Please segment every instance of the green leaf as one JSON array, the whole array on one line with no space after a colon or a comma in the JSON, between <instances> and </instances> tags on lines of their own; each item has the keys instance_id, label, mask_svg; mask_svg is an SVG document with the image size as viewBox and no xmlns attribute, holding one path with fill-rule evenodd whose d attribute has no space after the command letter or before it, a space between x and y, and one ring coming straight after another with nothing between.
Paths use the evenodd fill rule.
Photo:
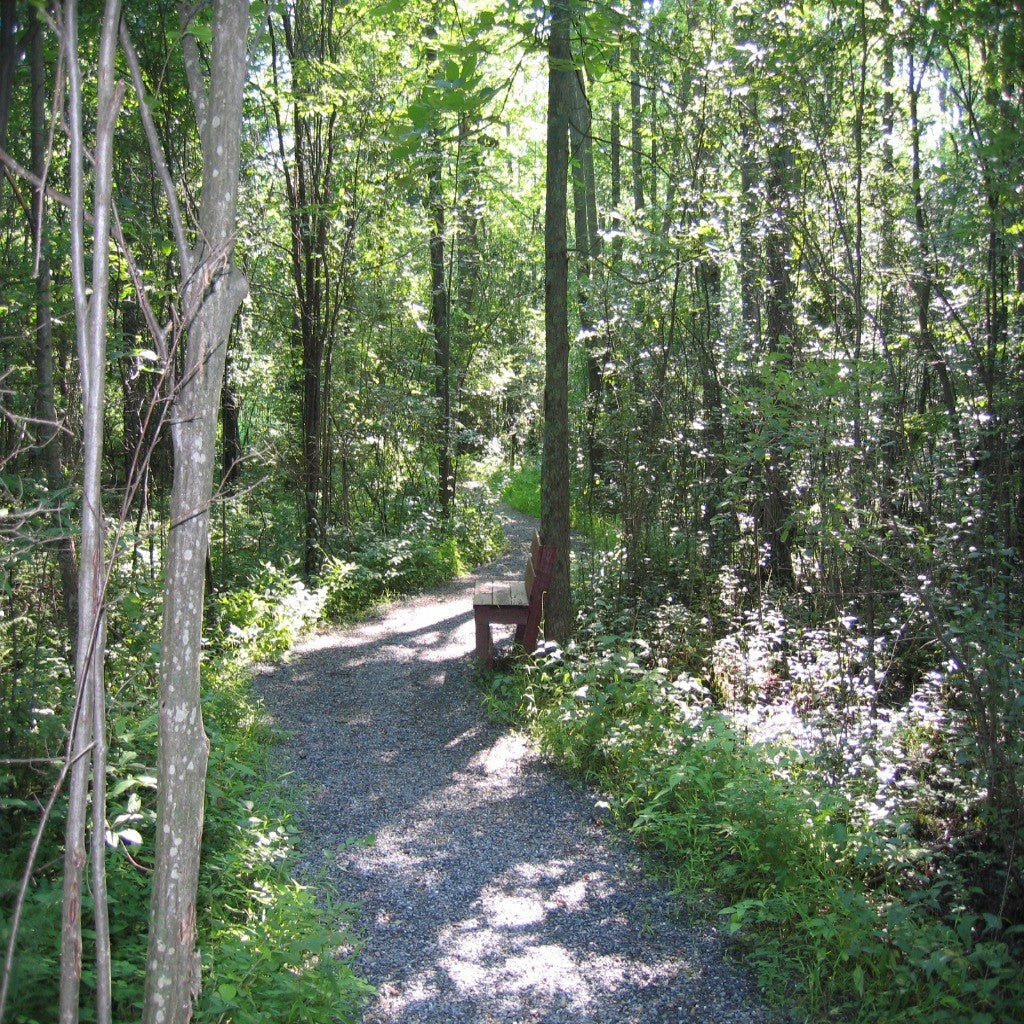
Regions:
<instances>
[{"instance_id":1,"label":"green leaf","mask_svg":"<svg viewBox=\"0 0 1024 1024\"><path fill-rule=\"evenodd\" d=\"M191 34L200 42L207 45L212 44L212 25L202 22L194 21L189 26L187 30L187 34Z\"/></svg>"},{"instance_id":2,"label":"green leaf","mask_svg":"<svg viewBox=\"0 0 1024 1024\"><path fill-rule=\"evenodd\" d=\"M435 106L422 100L417 100L410 105L408 111L408 115L411 122L416 129L421 130L427 128L433 119L436 112Z\"/></svg>"},{"instance_id":3,"label":"green leaf","mask_svg":"<svg viewBox=\"0 0 1024 1024\"><path fill-rule=\"evenodd\" d=\"M374 17L385 17L403 11L407 5L407 0L386 0L371 9L370 15Z\"/></svg>"},{"instance_id":4,"label":"green leaf","mask_svg":"<svg viewBox=\"0 0 1024 1024\"><path fill-rule=\"evenodd\" d=\"M865 990L865 971L861 965L858 965L853 968L852 977L855 988L859 996L863 997Z\"/></svg>"}]
</instances>

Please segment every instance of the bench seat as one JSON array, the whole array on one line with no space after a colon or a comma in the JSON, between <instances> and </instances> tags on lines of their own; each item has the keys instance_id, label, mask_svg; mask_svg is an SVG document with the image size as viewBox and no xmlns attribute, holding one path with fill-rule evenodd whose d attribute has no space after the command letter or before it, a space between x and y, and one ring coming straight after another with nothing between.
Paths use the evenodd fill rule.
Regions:
<instances>
[{"instance_id":1,"label":"bench seat","mask_svg":"<svg viewBox=\"0 0 1024 1024\"><path fill-rule=\"evenodd\" d=\"M491 631L491 624L516 625L514 642L528 652L532 652L537 644L544 597L549 585L555 557L555 546L542 544L539 534L535 533L523 580L486 582L475 589L473 602L476 636L476 655L489 668L493 666L493 641Z\"/></svg>"},{"instance_id":2,"label":"bench seat","mask_svg":"<svg viewBox=\"0 0 1024 1024\"><path fill-rule=\"evenodd\" d=\"M492 582L484 584L475 591L473 600L474 606L481 605L506 606L525 606L529 604L529 596L524 582L515 581L510 583L500 582Z\"/></svg>"}]
</instances>

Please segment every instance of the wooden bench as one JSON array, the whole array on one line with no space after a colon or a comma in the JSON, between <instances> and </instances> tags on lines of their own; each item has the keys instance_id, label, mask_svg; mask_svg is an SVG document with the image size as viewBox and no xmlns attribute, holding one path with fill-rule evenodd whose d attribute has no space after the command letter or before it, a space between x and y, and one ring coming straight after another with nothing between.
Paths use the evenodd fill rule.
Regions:
<instances>
[{"instance_id":1,"label":"wooden bench","mask_svg":"<svg viewBox=\"0 0 1024 1024\"><path fill-rule=\"evenodd\" d=\"M491 627L493 623L515 625L515 643L530 653L536 648L543 605L543 597L549 586L556 554L555 546L542 544L539 534L535 532L525 570L523 581L498 581L485 584L476 589L473 600L476 635L476 655L489 668L493 666L493 645Z\"/></svg>"}]
</instances>

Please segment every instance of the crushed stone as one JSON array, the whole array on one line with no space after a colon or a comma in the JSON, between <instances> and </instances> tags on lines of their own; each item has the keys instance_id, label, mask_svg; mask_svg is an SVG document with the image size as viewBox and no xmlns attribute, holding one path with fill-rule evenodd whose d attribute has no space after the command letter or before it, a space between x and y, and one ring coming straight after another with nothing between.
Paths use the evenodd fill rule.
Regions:
<instances>
[{"instance_id":1,"label":"crushed stone","mask_svg":"<svg viewBox=\"0 0 1024 1024\"><path fill-rule=\"evenodd\" d=\"M536 522L507 509L502 511L511 547L500 561L442 588L386 606L358 625L315 635L298 647L289 663L260 671L256 684L271 717L290 735L280 754L300 795L298 877L312 884L325 877L341 900L359 905L357 971L378 989L365 1011L363 1024L691 1024L768 1024L772 1019L748 973L729 960L727 943L712 921L690 915L664 882L646 876L631 845L599 822L594 796L548 765L525 736L487 722L474 682L472 590L482 580L520 574Z\"/></svg>"}]
</instances>

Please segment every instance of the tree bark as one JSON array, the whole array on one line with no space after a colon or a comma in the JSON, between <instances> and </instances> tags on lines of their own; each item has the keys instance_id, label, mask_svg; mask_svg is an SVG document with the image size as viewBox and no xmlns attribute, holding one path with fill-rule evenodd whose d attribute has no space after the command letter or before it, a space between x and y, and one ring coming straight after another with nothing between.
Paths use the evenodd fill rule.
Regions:
<instances>
[{"instance_id":1,"label":"tree bark","mask_svg":"<svg viewBox=\"0 0 1024 1024\"><path fill-rule=\"evenodd\" d=\"M290 139L286 138L279 102L274 109L278 148L283 167L291 231L291 262L296 301L294 334L301 359L301 444L300 485L303 496L305 542L304 569L311 574L320 566L329 505L323 498L328 486L329 461L322 447L329 423L324 420L330 401L330 380L325 367L339 309L339 280L330 261L329 230L333 197L334 152L339 123L335 106L319 109L319 99L311 103L312 85L297 81L293 73L289 86L292 115ZM293 69L304 60L310 66L317 59L334 59L331 5L301 4L282 6L281 21L287 55ZM278 75L278 54L274 29L270 21L271 67L276 89L284 91Z\"/></svg>"},{"instance_id":2,"label":"tree bark","mask_svg":"<svg viewBox=\"0 0 1024 1024\"><path fill-rule=\"evenodd\" d=\"M725 564L729 547L737 532L735 514L725 514L724 509L727 487L727 474L724 400L716 348L721 334L721 267L714 255L708 254L696 265L694 286L697 303L696 348L700 373L702 401L708 441L706 445L707 482L702 514L702 526L707 536L708 549L713 568L717 570Z\"/></svg>"},{"instance_id":3,"label":"tree bark","mask_svg":"<svg viewBox=\"0 0 1024 1024\"><path fill-rule=\"evenodd\" d=\"M580 332L586 348L587 376L586 432L585 442L590 488L594 486L600 474L602 460L597 439L597 420L603 383L604 342L598 342L592 296L593 260L600 256L600 239L597 210L591 112L581 71L573 75L569 109L570 148L573 166L572 181L578 310L580 322Z\"/></svg>"},{"instance_id":4,"label":"tree bark","mask_svg":"<svg viewBox=\"0 0 1024 1024\"><path fill-rule=\"evenodd\" d=\"M170 419L175 458L170 510L171 523L166 562L160 674L157 829L143 1018L144 1024L183 1024L190 1020L200 984L200 957L196 945L196 902L209 745L204 731L200 699L200 658L206 559L209 542L209 504L212 492L217 418L228 338L234 318L247 290L246 278L233 262L240 163L242 103L247 67L249 0L218 0L215 6L209 92L204 90L198 50L184 7L181 14L187 73L199 124L203 163L197 249L184 260L182 279L186 341L184 374L175 393Z\"/></svg>"},{"instance_id":5,"label":"tree bark","mask_svg":"<svg viewBox=\"0 0 1024 1024\"><path fill-rule=\"evenodd\" d=\"M938 347L931 324L931 301L934 288L931 247L928 236L924 201L920 145L922 130L918 112L918 103L924 74L917 76L914 55L910 52L908 61L910 126L911 134L911 170L916 239L920 263L914 283L918 326L916 341L928 368L934 371L939 380L943 404L950 426L959 473L963 474L967 461L966 451L960 427L956 396L951 370L944 356Z\"/></svg>"},{"instance_id":6,"label":"tree bark","mask_svg":"<svg viewBox=\"0 0 1024 1024\"><path fill-rule=\"evenodd\" d=\"M445 208L441 179L443 158L437 130L432 130L428 196L428 209L430 220L429 254L430 258L431 301L430 310L434 342L434 385L438 472L438 498L442 520L448 520L454 495L454 475L452 445L451 364L451 329L450 300L446 271L445 249L446 227ZM437 60L435 54L427 60Z\"/></svg>"},{"instance_id":7,"label":"tree bark","mask_svg":"<svg viewBox=\"0 0 1024 1024\"><path fill-rule=\"evenodd\" d=\"M545 636L561 644L570 636L573 620L569 568L570 562L568 376L568 297L567 202L569 103L573 80L570 45L571 0L552 0L548 66L549 76L545 225L545 315L546 361L542 474L541 527L544 543L556 545L557 554L546 602Z\"/></svg>"},{"instance_id":8,"label":"tree bark","mask_svg":"<svg viewBox=\"0 0 1024 1024\"><path fill-rule=\"evenodd\" d=\"M76 1024L79 1011L79 994L82 971L82 942L81 919L82 885L86 861L85 840L89 772L88 755L91 738L91 717L85 710L88 698L83 678L82 651L91 648L87 638L92 632L91 620L83 631L80 625L84 612L80 601L76 635L84 642L76 642L76 697L69 731L67 755L71 763L66 814L58 1018L61 1024ZM67 0L62 11L61 42L68 59L68 117L70 132L70 222L76 326L80 349L86 350L85 336L87 313L85 276L84 183L81 96L81 72L78 62L77 8L74 0ZM83 529L87 506L83 498Z\"/></svg>"},{"instance_id":9,"label":"tree bark","mask_svg":"<svg viewBox=\"0 0 1024 1024\"><path fill-rule=\"evenodd\" d=\"M226 352L221 404L222 452L222 466L221 470L222 482L226 492L230 494L235 489L242 452L242 444L239 425L240 413L239 398L231 377L231 368L230 347Z\"/></svg>"},{"instance_id":10,"label":"tree bark","mask_svg":"<svg viewBox=\"0 0 1024 1024\"><path fill-rule=\"evenodd\" d=\"M59 1008L60 1024L77 1022L82 964L81 908L86 800L91 767L91 889L94 907L96 1019L102 1024L111 1020L111 960L105 872L106 784L107 750L104 671L106 612L105 522L102 501L103 434L109 282L109 253L112 212L112 175L114 127L123 92L114 80L120 0L107 0L104 8L96 78L97 97L93 189L91 295L86 289L86 268L83 125L76 0L67 0L63 12L61 40L69 72L69 126L71 137L71 257L76 329L83 398L83 445L81 555L78 578L78 621L76 655L76 702L72 717L69 752L74 758L65 833L65 868ZM91 744L91 759L85 756Z\"/></svg>"},{"instance_id":11,"label":"tree bark","mask_svg":"<svg viewBox=\"0 0 1024 1024\"><path fill-rule=\"evenodd\" d=\"M631 0L631 16L633 20L630 47L630 93L632 185L634 210L639 211L643 209L645 202L643 176L642 104L640 68L641 38L644 14L642 0Z\"/></svg>"},{"instance_id":12,"label":"tree bark","mask_svg":"<svg viewBox=\"0 0 1024 1024\"><path fill-rule=\"evenodd\" d=\"M622 165L621 118L621 104L616 90L613 95L610 114L609 137L609 164L612 238L610 268L613 274L617 271L622 256ZM620 47L615 48L610 63L610 69L613 75L617 74L621 63Z\"/></svg>"},{"instance_id":13,"label":"tree bark","mask_svg":"<svg viewBox=\"0 0 1024 1024\"><path fill-rule=\"evenodd\" d=\"M775 136L769 146L766 188L765 271L767 279L765 293L765 337L768 355L779 358L771 364L770 372L774 373L776 365L792 370L795 326L794 309L794 291L790 266L792 245L790 215L794 184L793 155L789 146L777 136L782 126L773 123L771 130ZM790 472L786 450L787 438L770 436L765 443L763 484L757 511L760 530L767 548L761 567L763 578L785 588L792 588L794 581L792 546L788 531L791 513Z\"/></svg>"},{"instance_id":14,"label":"tree bark","mask_svg":"<svg viewBox=\"0 0 1024 1024\"><path fill-rule=\"evenodd\" d=\"M741 192L740 227L740 264L741 316L748 349L759 351L762 343L761 294L758 269L760 262L759 248L756 236L758 220L758 190L760 183L755 145L758 116L758 103L756 93L751 93L742 107L741 135L742 153L740 160Z\"/></svg>"},{"instance_id":15,"label":"tree bark","mask_svg":"<svg viewBox=\"0 0 1024 1024\"><path fill-rule=\"evenodd\" d=\"M17 25L17 7L16 0L0 0L0 149L6 150L8 145L8 131L14 74L18 59L18 50L16 33Z\"/></svg>"}]
</instances>

